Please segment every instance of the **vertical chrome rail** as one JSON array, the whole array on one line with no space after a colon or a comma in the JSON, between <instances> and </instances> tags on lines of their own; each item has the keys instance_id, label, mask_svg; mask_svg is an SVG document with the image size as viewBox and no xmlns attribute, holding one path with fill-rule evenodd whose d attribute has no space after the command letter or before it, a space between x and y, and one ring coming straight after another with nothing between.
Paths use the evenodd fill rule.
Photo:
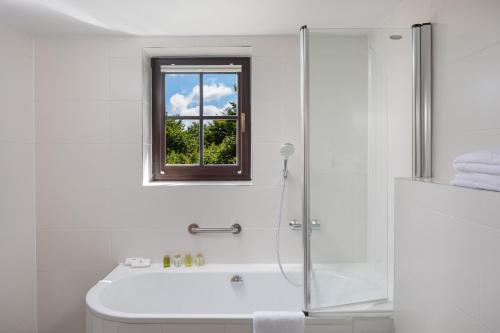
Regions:
<instances>
[{"instance_id":1,"label":"vertical chrome rail","mask_svg":"<svg viewBox=\"0 0 500 333\"><path fill-rule=\"evenodd\" d=\"M413 60L413 177L432 177L432 27L430 23L424 24L416 24L412 26Z\"/></svg>"},{"instance_id":2,"label":"vertical chrome rail","mask_svg":"<svg viewBox=\"0 0 500 333\"><path fill-rule=\"evenodd\" d=\"M310 231L310 170L309 125L309 32L306 25L300 28L300 54L301 76L301 94L302 128L302 134L304 154L303 195L303 215L302 219L303 223L302 233L303 243L303 276L304 310L306 313L310 311L311 295L310 296L311 274Z\"/></svg>"},{"instance_id":3,"label":"vertical chrome rail","mask_svg":"<svg viewBox=\"0 0 500 333\"><path fill-rule=\"evenodd\" d=\"M421 102L422 114L422 147L423 151L422 160L422 177L432 177L432 26L430 23L426 23L421 26L421 81L422 85L421 92L422 98Z\"/></svg>"},{"instance_id":4,"label":"vertical chrome rail","mask_svg":"<svg viewBox=\"0 0 500 333\"><path fill-rule=\"evenodd\" d=\"M413 164L412 173L413 177L422 177L422 169L421 171L422 163L421 158L422 154L421 139L421 84L421 39L421 24L416 24L412 26L412 35L413 67L413 87L412 124L413 140L412 138L413 154Z\"/></svg>"}]
</instances>

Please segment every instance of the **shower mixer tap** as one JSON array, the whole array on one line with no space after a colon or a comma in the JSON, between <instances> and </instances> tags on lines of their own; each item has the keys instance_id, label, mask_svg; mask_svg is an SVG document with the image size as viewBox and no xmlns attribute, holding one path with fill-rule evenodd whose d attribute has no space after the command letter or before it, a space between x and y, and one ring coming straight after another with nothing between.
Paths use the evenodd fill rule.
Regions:
<instances>
[{"instance_id":1,"label":"shower mixer tap","mask_svg":"<svg viewBox=\"0 0 500 333\"><path fill-rule=\"evenodd\" d=\"M289 222L289 228L292 230L301 230L303 226L303 224L294 219ZM321 228L321 224L319 220L315 219L311 221L311 230L320 230Z\"/></svg>"}]
</instances>

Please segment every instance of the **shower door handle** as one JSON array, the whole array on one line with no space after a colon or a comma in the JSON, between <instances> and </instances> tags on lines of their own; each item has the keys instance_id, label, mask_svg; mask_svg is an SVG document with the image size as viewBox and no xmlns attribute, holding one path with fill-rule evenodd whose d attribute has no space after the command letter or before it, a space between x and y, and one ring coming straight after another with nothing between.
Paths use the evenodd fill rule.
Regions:
<instances>
[{"instance_id":1,"label":"shower door handle","mask_svg":"<svg viewBox=\"0 0 500 333\"><path fill-rule=\"evenodd\" d=\"M289 228L293 230L301 230L303 225L302 223L297 221L298 220L293 220L289 222ZM321 226L321 224L319 220L315 219L311 221L311 230L320 230Z\"/></svg>"}]
</instances>

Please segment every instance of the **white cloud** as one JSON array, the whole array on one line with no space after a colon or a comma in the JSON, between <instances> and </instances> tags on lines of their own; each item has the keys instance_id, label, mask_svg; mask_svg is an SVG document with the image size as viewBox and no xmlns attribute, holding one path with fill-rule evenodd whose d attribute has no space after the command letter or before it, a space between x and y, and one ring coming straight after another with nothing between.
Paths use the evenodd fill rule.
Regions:
<instances>
[{"instance_id":1,"label":"white cloud","mask_svg":"<svg viewBox=\"0 0 500 333\"><path fill-rule=\"evenodd\" d=\"M170 101L171 110L172 114L176 115L187 116L194 116L198 115L198 107L189 107L193 102L199 99L199 87L197 84L193 89L188 95L184 95L177 93L171 96Z\"/></svg>"},{"instance_id":2,"label":"white cloud","mask_svg":"<svg viewBox=\"0 0 500 333\"><path fill-rule=\"evenodd\" d=\"M198 102L199 96L199 85L196 85L188 95L184 95L177 93L171 96L170 101L171 110L172 114L183 116L194 116L198 115L198 106L195 107L191 106L194 102ZM204 100L208 102L213 101L232 94L233 90L223 84L211 84L209 85L203 85L203 90ZM228 106L226 105L220 109L213 105L207 105L204 107L206 115L214 115L221 114L224 109Z\"/></svg>"},{"instance_id":3,"label":"white cloud","mask_svg":"<svg viewBox=\"0 0 500 333\"><path fill-rule=\"evenodd\" d=\"M225 114L224 110L229 107L231 107L232 106L228 103L223 106L224 107L219 108L213 105L204 105L204 115L207 116L223 115Z\"/></svg>"},{"instance_id":4,"label":"white cloud","mask_svg":"<svg viewBox=\"0 0 500 333\"><path fill-rule=\"evenodd\" d=\"M219 100L220 98L233 94L233 89L224 85L225 84L212 84L210 85L203 85L203 90L204 100L207 101Z\"/></svg>"}]
</instances>

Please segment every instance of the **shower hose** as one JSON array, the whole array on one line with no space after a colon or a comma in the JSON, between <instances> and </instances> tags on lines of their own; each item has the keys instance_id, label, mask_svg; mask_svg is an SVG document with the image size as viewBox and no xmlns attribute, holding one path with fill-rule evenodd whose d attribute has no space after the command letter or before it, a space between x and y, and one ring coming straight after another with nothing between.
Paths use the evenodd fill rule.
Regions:
<instances>
[{"instance_id":1,"label":"shower hose","mask_svg":"<svg viewBox=\"0 0 500 333\"><path fill-rule=\"evenodd\" d=\"M287 275L283 268L281 260L280 249L280 234L284 202L285 192L287 180L287 172L286 168L283 172L283 182L280 199L278 219L276 235L276 252L277 260L280 271L283 276L291 285L299 287L302 285L294 281Z\"/></svg>"}]
</instances>

